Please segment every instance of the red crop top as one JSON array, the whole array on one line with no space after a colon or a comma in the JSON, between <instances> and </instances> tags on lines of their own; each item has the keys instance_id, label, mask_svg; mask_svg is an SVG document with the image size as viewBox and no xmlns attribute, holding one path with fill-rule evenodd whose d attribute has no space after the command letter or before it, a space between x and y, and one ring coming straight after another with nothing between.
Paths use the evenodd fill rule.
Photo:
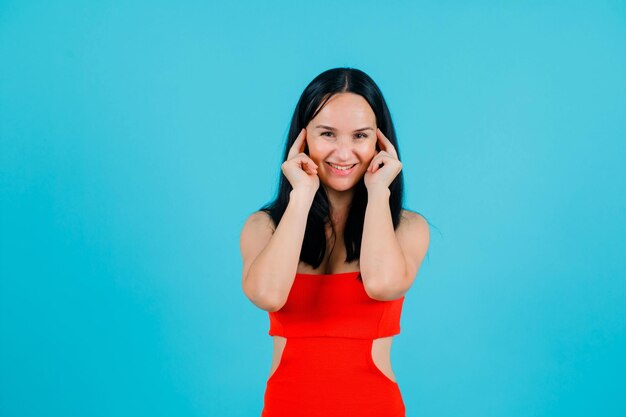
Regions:
<instances>
[{"instance_id":1,"label":"red crop top","mask_svg":"<svg viewBox=\"0 0 626 417\"><path fill-rule=\"evenodd\" d=\"M309 337L318 336L372 339L400 334L400 320L404 296L398 299L389 301L380 301L370 298L365 291L363 284L358 278L360 271L331 274L305 274L297 273L286 303L279 311L269 312L270 326L268 334L272 336L295 337Z\"/></svg>"}]
</instances>

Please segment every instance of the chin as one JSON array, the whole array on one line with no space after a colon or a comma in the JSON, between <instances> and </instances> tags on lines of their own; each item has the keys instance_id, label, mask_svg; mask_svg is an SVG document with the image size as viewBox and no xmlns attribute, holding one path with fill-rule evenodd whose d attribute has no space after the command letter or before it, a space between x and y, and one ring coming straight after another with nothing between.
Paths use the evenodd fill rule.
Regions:
<instances>
[{"instance_id":1,"label":"chin","mask_svg":"<svg viewBox=\"0 0 626 417\"><path fill-rule=\"evenodd\" d=\"M327 189L331 189L338 192L347 191L353 189L357 184L357 182L350 182L338 183L335 181L331 182L325 182L324 185Z\"/></svg>"}]
</instances>

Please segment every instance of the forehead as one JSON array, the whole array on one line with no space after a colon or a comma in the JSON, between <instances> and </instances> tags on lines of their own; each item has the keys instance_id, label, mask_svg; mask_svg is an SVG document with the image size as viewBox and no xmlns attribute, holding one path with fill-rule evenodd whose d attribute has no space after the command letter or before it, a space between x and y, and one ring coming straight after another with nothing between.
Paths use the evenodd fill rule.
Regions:
<instances>
[{"instance_id":1,"label":"forehead","mask_svg":"<svg viewBox=\"0 0 626 417\"><path fill-rule=\"evenodd\" d=\"M362 96L352 93L340 93L331 97L312 121L316 124L322 124L331 126L341 130L343 128L348 129L366 127L375 127L375 122L376 118L374 113L368 102Z\"/></svg>"}]
</instances>

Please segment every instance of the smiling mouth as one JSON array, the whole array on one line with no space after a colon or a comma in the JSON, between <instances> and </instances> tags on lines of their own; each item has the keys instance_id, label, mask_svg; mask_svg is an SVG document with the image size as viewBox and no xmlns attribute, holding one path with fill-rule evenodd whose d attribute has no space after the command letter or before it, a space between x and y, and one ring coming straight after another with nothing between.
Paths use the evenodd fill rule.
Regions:
<instances>
[{"instance_id":1,"label":"smiling mouth","mask_svg":"<svg viewBox=\"0 0 626 417\"><path fill-rule=\"evenodd\" d=\"M358 164L349 165L351 166L342 167L338 167L334 165L327 162L327 163L329 167L329 172L333 175L339 177L346 177L351 176L351 175L355 170L355 166Z\"/></svg>"},{"instance_id":2,"label":"smiling mouth","mask_svg":"<svg viewBox=\"0 0 626 417\"><path fill-rule=\"evenodd\" d=\"M327 164L334 168L338 170L349 170L357 164L355 164L345 166L335 165L328 162L327 163Z\"/></svg>"}]
</instances>

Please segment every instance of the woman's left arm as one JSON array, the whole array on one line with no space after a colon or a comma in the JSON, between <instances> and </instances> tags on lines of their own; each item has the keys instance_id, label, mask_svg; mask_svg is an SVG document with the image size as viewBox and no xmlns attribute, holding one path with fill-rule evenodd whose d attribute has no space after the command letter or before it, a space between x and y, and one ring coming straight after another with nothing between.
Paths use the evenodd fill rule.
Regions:
<instances>
[{"instance_id":1,"label":"woman's left arm","mask_svg":"<svg viewBox=\"0 0 626 417\"><path fill-rule=\"evenodd\" d=\"M419 214L407 211L396 231L394 231L389 202L390 193L389 186L401 170L402 165L391 142L377 128L377 136L382 150L375 155L369 166L364 179L368 192L368 200L365 215L360 257L360 269L366 291L371 298L383 301L398 299L405 295L413 283L429 245L429 230L427 221Z\"/></svg>"}]
</instances>

